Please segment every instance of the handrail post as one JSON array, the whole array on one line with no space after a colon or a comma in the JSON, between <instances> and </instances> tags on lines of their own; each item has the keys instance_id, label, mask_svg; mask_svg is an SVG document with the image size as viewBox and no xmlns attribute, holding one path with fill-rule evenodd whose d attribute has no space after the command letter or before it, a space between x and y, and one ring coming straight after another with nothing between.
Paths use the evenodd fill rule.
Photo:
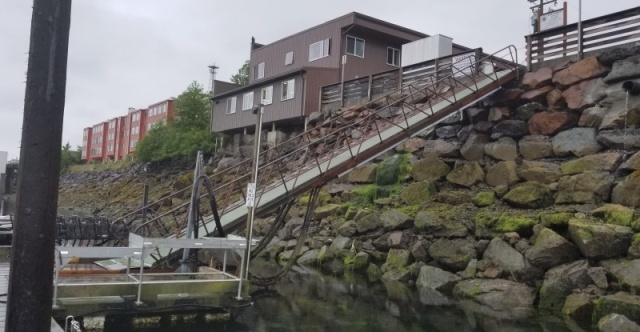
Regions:
<instances>
[{"instance_id":1,"label":"handrail post","mask_svg":"<svg viewBox=\"0 0 640 332\"><path fill-rule=\"evenodd\" d=\"M582 0L579 0L579 16L577 28L578 30L578 41L577 39L578 45L578 60L582 60L583 58L583 32L581 11L582 4Z\"/></svg>"}]
</instances>

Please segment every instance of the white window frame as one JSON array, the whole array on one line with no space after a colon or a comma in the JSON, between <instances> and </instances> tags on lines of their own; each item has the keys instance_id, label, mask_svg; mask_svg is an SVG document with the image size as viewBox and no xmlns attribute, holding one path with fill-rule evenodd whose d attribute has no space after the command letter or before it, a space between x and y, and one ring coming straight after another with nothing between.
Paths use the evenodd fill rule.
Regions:
<instances>
[{"instance_id":1,"label":"white window frame","mask_svg":"<svg viewBox=\"0 0 640 332\"><path fill-rule=\"evenodd\" d=\"M365 52L365 41L364 39L348 35L346 37L346 45L345 49L347 54L362 58L364 58ZM358 41L362 41L362 55L357 54L357 47ZM354 48L352 53L349 52L349 47L348 47L350 38L351 39L353 39L354 43Z\"/></svg>"},{"instance_id":2,"label":"white window frame","mask_svg":"<svg viewBox=\"0 0 640 332\"><path fill-rule=\"evenodd\" d=\"M243 95L243 100L242 109L243 111L250 110L253 108L254 104L254 92L252 91L244 94Z\"/></svg>"},{"instance_id":3,"label":"white window frame","mask_svg":"<svg viewBox=\"0 0 640 332\"><path fill-rule=\"evenodd\" d=\"M292 65L294 61L294 56L293 51L291 51L285 54L285 66Z\"/></svg>"},{"instance_id":4,"label":"white window frame","mask_svg":"<svg viewBox=\"0 0 640 332\"><path fill-rule=\"evenodd\" d=\"M329 56L330 48L330 38L329 38L313 43L309 45L309 62L310 62ZM318 53L317 56L313 53ZM320 48L316 50L313 49L316 48Z\"/></svg>"},{"instance_id":5,"label":"white window frame","mask_svg":"<svg viewBox=\"0 0 640 332\"><path fill-rule=\"evenodd\" d=\"M401 52L400 49L399 49L392 47L387 47L387 64L392 65L390 66L400 67ZM389 62L389 52L392 52L392 63Z\"/></svg>"},{"instance_id":6,"label":"white window frame","mask_svg":"<svg viewBox=\"0 0 640 332\"><path fill-rule=\"evenodd\" d=\"M227 115L235 113L237 108L237 98L235 95L234 97L228 98L226 102L226 107L225 111Z\"/></svg>"},{"instance_id":7,"label":"white window frame","mask_svg":"<svg viewBox=\"0 0 640 332\"><path fill-rule=\"evenodd\" d=\"M282 82L281 87L281 101L289 100L294 98L295 96L295 79L292 79Z\"/></svg>"},{"instance_id":8,"label":"white window frame","mask_svg":"<svg viewBox=\"0 0 640 332\"><path fill-rule=\"evenodd\" d=\"M256 74L254 77L256 79L260 79L264 78L265 74L264 75L265 68L265 64L266 63L262 62L257 65L257 69Z\"/></svg>"},{"instance_id":9,"label":"white window frame","mask_svg":"<svg viewBox=\"0 0 640 332\"><path fill-rule=\"evenodd\" d=\"M261 104L264 105L268 105L272 104L273 96L273 86L269 86L264 88L261 90Z\"/></svg>"}]
</instances>

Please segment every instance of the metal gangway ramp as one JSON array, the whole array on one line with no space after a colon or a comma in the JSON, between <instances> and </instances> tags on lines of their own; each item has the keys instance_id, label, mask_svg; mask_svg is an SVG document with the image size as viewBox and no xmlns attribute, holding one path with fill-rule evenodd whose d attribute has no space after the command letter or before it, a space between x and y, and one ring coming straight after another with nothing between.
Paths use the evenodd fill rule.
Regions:
<instances>
[{"instance_id":1,"label":"metal gangway ramp","mask_svg":"<svg viewBox=\"0 0 640 332\"><path fill-rule=\"evenodd\" d=\"M466 53L436 59L426 63L421 70L427 73L423 77L363 105L338 112L321 124L287 141L261 152L255 198L255 213L259 215L272 211L310 190L323 185L354 168L393 148L406 139L433 128L449 116L475 103L516 79L524 68L518 64L516 47L510 46L490 55L473 50ZM246 159L236 165L223 170L212 175L213 193L217 205L222 228L227 232L242 227L247 217L245 202L246 186L251 176L251 159ZM186 203L168 211L150 216L129 231L148 237L185 238L186 224L176 222L174 213ZM213 216L200 216L196 229L198 236L212 235L215 226ZM161 261L176 251L158 248L151 256L157 262ZM154 202L115 221L113 226L142 211L158 203ZM190 187L164 197L163 199L183 195Z\"/></svg>"}]
</instances>

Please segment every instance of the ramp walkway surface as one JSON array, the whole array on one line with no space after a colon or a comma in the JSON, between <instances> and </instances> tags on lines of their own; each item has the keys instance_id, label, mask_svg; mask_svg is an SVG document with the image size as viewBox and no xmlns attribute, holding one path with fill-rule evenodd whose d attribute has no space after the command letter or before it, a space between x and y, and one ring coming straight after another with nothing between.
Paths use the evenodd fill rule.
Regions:
<instances>
[{"instance_id":1,"label":"ramp walkway surface","mask_svg":"<svg viewBox=\"0 0 640 332\"><path fill-rule=\"evenodd\" d=\"M259 215L274 210L315 187L321 186L354 168L393 148L407 139L425 131L433 130L436 125L496 91L506 84L516 79L523 68L517 64L516 48L511 46L491 55L484 55L481 59L460 55L439 58L425 65L426 75L366 104L334 112L334 116L326 120L322 124L261 153L255 195L255 213ZM251 176L251 159L246 159L238 164L213 174L214 196L217 202L221 225L226 232L243 227L247 218L246 186ZM171 228L162 218L168 218L169 213L151 218L132 231L150 237L183 238L187 232L184 224ZM212 215L201 218L198 223L198 235L203 236L213 234L215 225ZM156 264L176 251L172 249L158 248L150 257ZM184 195L183 191L171 195Z\"/></svg>"}]
</instances>

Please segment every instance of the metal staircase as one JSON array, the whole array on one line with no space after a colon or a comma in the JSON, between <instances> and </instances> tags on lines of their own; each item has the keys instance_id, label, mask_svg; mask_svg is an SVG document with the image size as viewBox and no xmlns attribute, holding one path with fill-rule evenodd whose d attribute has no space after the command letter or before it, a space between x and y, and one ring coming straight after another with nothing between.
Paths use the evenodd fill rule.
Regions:
<instances>
[{"instance_id":1,"label":"metal staircase","mask_svg":"<svg viewBox=\"0 0 640 332\"><path fill-rule=\"evenodd\" d=\"M291 139L261 153L257 187L255 195L255 208L258 215L272 211L313 188L321 186L354 168L393 148L404 140L434 127L451 115L475 103L517 78L523 67L518 64L516 47L509 46L491 55L485 55L481 58L473 57L451 56L434 60L427 75L357 108L335 112L334 116L315 127ZM245 200L246 185L249 181L251 160L247 159L234 166L212 175L213 192L217 205L221 225L226 232L242 227L247 215ZM161 213L157 211L138 222L129 231L148 237L184 238L186 225L175 218L176 211L183 211L188 202ZM173 197L182 197L190 188L185 188L118 219L112 224L121 232L127 221ZM213 216L200 216L197 226L197 234L204 236L215 233ZM157 263L175 252L171 249L159 248L151 255Z\"/></svg>"}]
</instances>

